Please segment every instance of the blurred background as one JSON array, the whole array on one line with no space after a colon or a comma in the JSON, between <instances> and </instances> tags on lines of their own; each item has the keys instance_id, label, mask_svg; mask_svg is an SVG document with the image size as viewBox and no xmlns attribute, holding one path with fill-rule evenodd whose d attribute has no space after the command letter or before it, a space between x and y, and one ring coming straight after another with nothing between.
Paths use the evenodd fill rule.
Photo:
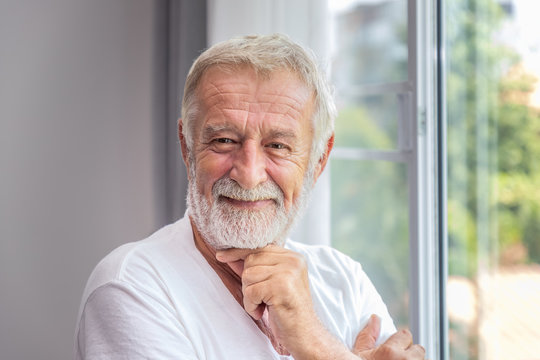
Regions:
<instances>
[{"instance_id":1,"label":"blurred background","mask_svg":"<svg viewBox=\"0 0 540 360\"><path fill-rule=\"evenodd\" d=\"M293 233L294 240L332 245L360 261L382 295L398 327L409 326L433 359L485 360L512 359L540 359L540 309L540 27L535 16L540 10L533 0L255 0L0 0L0 359L71 359L78 306L87 279L96 263L118 245L143 238L185 214L186 179L176 135L184 79L194 58L209 45L240 34L282 32L313 49L332 81L340 114L336 124L336 145L327 171L317 185L309 211Z\"/></svg>"}]
</instances>

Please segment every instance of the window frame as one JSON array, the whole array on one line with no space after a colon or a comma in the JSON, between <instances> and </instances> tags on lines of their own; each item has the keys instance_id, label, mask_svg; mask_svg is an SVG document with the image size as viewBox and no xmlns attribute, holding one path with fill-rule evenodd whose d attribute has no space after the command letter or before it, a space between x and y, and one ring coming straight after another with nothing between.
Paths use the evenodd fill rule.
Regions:
<instances>
[{"instance_id":1,"label":"window frame","mask_svg":"<svg viewBox=\"0 0 540 360\"><path fill-rule=\"evenodd\" d=\"M444 59L444 51L442 47L441 0L422 1L410 1L409 16L410 22L414 24L416 47L415 52L417 108L417 156L418 168L417 175L418 227L419 231L417 241L413 243L416 249L411 245L411 274L417 288L411 288L411 293L417 296L416 301L411 301L411 318L415 321L413 329L418 341L426 347L428 356L448 359L446 301L445 293L447 272L446 259L446 161L444 103L442 63Z\"/></svg>"}]
</instances>

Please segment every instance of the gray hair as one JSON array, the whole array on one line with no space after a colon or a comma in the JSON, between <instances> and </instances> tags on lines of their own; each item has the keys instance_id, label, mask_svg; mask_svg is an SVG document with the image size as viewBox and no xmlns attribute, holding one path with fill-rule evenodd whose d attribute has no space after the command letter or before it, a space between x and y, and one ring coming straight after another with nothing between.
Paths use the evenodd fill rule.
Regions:
<instances>
[{"instance_id":1,"label":"gray hair","mask_svg":"<svg viewBox=\"0 0 540 360\"><path fill-rule=\"evenodd\" d=\"M337 113L331 90L325 75L318 67L313 53L290 40L287 36L278 34L258 36L247 36L233 39L216 44L205 51L198 57L192 66L187 77L182 104L182 132L189 152L191 152L193 141L192 135L195 121L198 115L198 103L196 93L200 80L205 71L214 66L236 67L249 65L258 75L267 76L278 70L286 69L296 74L314 93L315 108L313 114L313 131L314 135L310 157L310 165L314 166L323 155L326 149L326 145L334 130L334 123Z\"/></svg>"}]
</instances>

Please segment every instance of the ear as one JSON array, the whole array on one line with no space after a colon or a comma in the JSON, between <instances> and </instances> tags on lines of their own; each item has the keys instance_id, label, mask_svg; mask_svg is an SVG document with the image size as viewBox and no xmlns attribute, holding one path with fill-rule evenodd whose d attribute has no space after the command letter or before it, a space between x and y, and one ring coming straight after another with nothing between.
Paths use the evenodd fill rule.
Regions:
<instances>
[{"instance_id":1,"label":"ear","mask_svg":"<svg viewBox=\"0 0 540 360\"><path fill-rule=\"evenodd\" d=\"M335 135L333 132L331 136L327 142L325 151L319 160L319 161L316 167L314 177L314 183L315 185L316 181L319 177L323 171L326 165L331 151L334 145L334 141Z\"/></svg>"},{"instance_id":2,"label":"ear","mask_svg":"<svg viewBox=\"0 0 540 360\"><path fill-rule=\"evenodd\" d=\"M189 176L189 163L188 159L189 155L189 151L187 145L185 137L184 137L182 129L183 129L183 124L182 119L178 119L178 137L180 141L181 147L181 152L184 163L186 167L188 176Z\"/></svg>"}]
</instances>

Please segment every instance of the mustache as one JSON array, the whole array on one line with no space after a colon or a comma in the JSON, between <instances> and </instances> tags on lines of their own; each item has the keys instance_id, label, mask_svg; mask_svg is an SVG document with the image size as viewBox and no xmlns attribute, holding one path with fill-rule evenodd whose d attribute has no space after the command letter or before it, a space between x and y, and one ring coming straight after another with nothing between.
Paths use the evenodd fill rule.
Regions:
<instances>
[{"instance_id":1,"label":"mustache","mask_svg":"<svg viewBox=\"0 0 540 360\"><path fill-rule=\"evenodd\" d=\"M256 187L252 189L244 189L234 180L228 177L219 179L215 182L212 189L213 197L217 200L221 196L223 196L237 200L248 201L273 200L279 205L283 205L284 199L283 193L277 184L270 180L260 184Z\"/></svg>"}]
</instances>

